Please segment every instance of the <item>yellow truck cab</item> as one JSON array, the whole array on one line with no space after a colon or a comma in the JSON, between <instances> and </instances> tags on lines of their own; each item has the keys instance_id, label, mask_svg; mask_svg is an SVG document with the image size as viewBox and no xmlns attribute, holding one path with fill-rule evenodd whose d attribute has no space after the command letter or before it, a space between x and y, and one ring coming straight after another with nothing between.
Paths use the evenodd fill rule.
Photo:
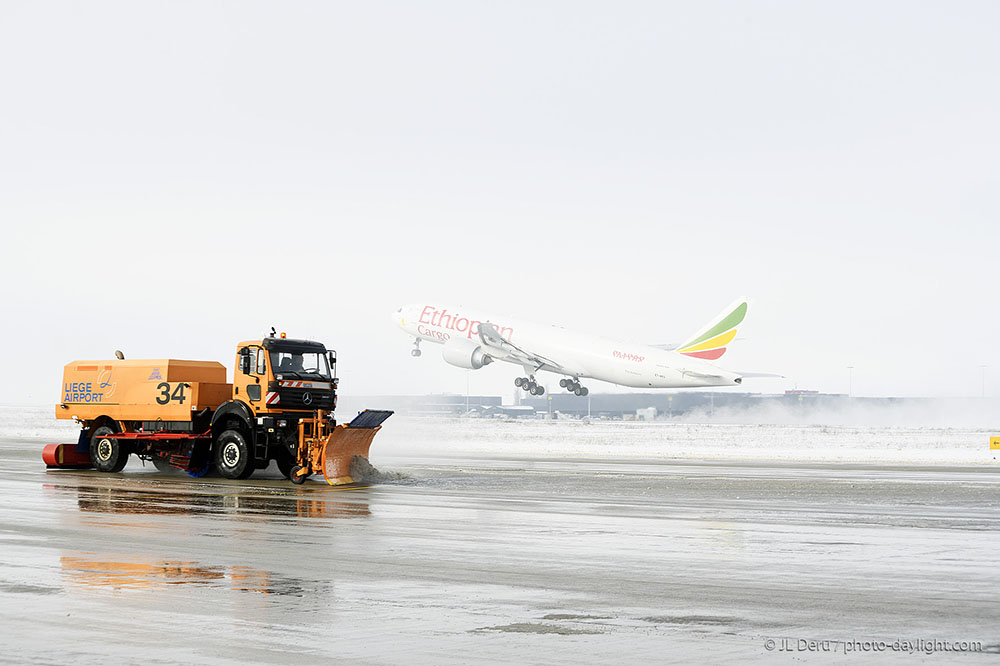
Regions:
<instances>
[{"instance_id":1,"label":"yellow truck cab","mask_svg":"<svg viewBox=\"0 0 1000 666\"><path fill-rule=\"evenodd\" d=\"M336 404L336 354L319 342L278 337L273 335L264 339L240 342L237 346L231 399L216 408L210 422L213 438L219 443L214 448L214 463L220 473L231 478L247 478L255 468L240 469L247 452L252 454L257 467L266 467L272 458L287 477L295 465L300 420L308 418L315 413L325 414L328 428L336 425L333 415Z\"/></svg>"},{"instance_id":2,"label":"yellow truck cab","mask_svg":"<svg viewBox=\"0 0 1000 666\"><path fill-rule=\"evenodd\" d=\"M319 342L272 336L237 344L232 383L226 383L225 368L217 362L176 360L172 359L75 361L64 367L62 400L56 407L56 418L73 419L82 424L78 445L50 445L42 454L49 467L92 466L104 472L120 472L132 453L160 468L173 465L197 476L214 467L224 478L245 479L274 460L284 475L300 484L311 474L322 470L328 481L349 482L348 469L354 456L366 457L371 438L391 412L366 410L349 424L338 427L333 415L337 399L336 354Z\"/></svg>"},{"instance_id":3,"label":"yellow truck cab","mask_svg":"<svg viewBox=\"0 0 1000 666\"><path fill-rule=\"evenodd\" d=\"M336 364L336 352L327 351L321 342L270 337L260 340L238 343L233 384L233 399L244 402L251 407L255 415L283 413L289 411L312 411L318 409L332 412L335 406Z\"/></svg>"}]
</instances>

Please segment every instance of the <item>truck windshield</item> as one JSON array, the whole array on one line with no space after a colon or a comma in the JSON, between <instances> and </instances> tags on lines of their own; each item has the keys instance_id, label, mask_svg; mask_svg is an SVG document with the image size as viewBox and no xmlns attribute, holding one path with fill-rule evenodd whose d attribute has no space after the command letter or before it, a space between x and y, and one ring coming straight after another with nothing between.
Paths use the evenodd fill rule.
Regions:
<instances>
[{"instance_id":1,"label":"truck windshield","mask_svg":"<svg viewBox=\"0 0 1000 666\"><path fill-rule=\"evenodd\" d=\"M272 370L275 375L290 376L302 379L308 378L319 379L330 379L330 371L326 354L321 352L270 351Z\"/></svg>"}]
</instances>

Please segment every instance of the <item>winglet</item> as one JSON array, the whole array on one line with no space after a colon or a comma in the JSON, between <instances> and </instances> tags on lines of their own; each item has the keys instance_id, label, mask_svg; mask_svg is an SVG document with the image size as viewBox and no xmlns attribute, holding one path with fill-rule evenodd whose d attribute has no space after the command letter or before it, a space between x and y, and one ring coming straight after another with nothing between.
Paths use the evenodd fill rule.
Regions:
<instances>
[{"instance_id":1,"label":"winglet","mask_svg":"<svg viewBox=\"0 0 1000 666\"><path fill-rule=\"evenodd\" d=\"M736 301L724 310L707 325L682 344L677 346L676 352L692 357L710 360L715 360L721 357L736 335L738 328L745 318L747 313L749 302L744 298Z\"/></svg>"}]
</instances>

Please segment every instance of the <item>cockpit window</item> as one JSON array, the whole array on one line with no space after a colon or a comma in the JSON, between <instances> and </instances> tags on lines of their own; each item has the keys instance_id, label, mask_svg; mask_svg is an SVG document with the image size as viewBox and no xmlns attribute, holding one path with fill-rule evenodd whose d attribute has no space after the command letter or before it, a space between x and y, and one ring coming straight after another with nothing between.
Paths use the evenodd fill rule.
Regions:
<instances>
[{"instance_id":1,"label":"cockpit window","mask_svg":"<svg viewBox=\"0 0 1000 666\"><path fill-rule=\"evenodd\" d=\"M270 354L273 374L300 379L322 379L329 380L331 375L326 353L320 352L271 351Z\"/></svg>"}]
</instances>

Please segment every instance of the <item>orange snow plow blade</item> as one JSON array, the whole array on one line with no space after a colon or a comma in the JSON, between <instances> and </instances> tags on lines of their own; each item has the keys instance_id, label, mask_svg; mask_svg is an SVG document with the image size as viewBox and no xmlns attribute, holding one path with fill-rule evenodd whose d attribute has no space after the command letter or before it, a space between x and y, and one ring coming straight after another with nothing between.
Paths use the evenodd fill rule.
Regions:
<instances>
[{"instance_id":1,"label":"orange snow plow blade","mask_svg":"<svg viewBox=\"0 0 1000 666\"><path fill-rule=\"evenodd\" d=\"M322 451L321 468L327 482L331 485L349 484L359 481L352 476L352 463L364 466L360 469L369 468L368 455L371 444L382 423L392 415L393 411L383 410L365 410L349 423L336 426L327 437ZM364 460L355 462L356 457Z\"/></svg>"}]
</instances>

